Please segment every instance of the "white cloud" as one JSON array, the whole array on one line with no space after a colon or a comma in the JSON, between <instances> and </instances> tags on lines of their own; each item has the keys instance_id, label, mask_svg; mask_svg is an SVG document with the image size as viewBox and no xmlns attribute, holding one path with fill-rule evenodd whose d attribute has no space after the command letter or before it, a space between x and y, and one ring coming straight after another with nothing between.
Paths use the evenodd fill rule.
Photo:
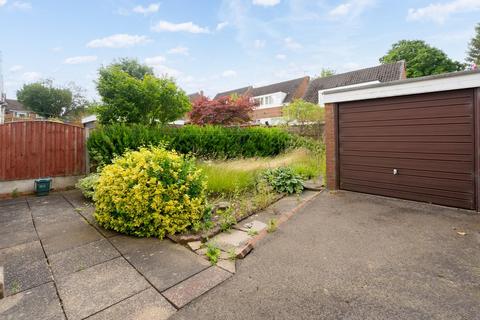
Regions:
<instances>
[{"instance_id":1,"label":"white cloud","mask_svg":"<svg viewBox=\"0 0 480 320\"><path fill-rule=\"evenodd\" d=\"M176 47L172 48L166 52L169 54L180 55L182 55L189 56L189 48L182 46L178 46Z\"/></svg>"},{"instance_id":2,"label":"white cloud","mask_svg":"<svg viewBox=\"0 0 480 320\"><path fill-rule=\"evenodd\" d=\"M160 65L166 61L165 57L161 56L156 56L154 57L150 57L145 59L145 63L150 66L153 67Z\"/></svg>"},{"instance_id":3,"label":"white cloud","mask_svg":"<svg viewBox=\"0 0 480 320\"><path fill-rule=\"evenodd\" d=\"M455 0L450 2L440 3L432 3L425 7L419 8L414 9L414 8L409 9L407 17L407 20L412 21L420 20L433 21L439 23L443 23L451 15L456 13L477 11L480 10L480 0Z\"/></svg>"},{"instance_id":4,"label":"white cloud","mask_svg":"<svg viewBox=\"0 0 480 320\"><path fill-rule=\"evenodd\" d=\"M4 6L7 2L7 0L0 0L0 7Z\"/></svg>"},{"instance_id":5,"label":"white cloud","mask_svg":"<svg viewBox=\"0 0 480 320\"><path fill-rule=\"evenodd\" d=\"M261 40L257 39L256 41L255 39L253 46L254 44L254 48L259 49L264 48L266 44L266 41L265 40Z\"/></svg>"},{"instance_id":6,"label":"white cloud","mask_svg":"<svg viewBox=\"0 0 480 320\"><path fill-rule=\"evenodd\" d=\"M40 73L36 72L26 72L22 74L22 80L28 82L34 82L40 80L42 76Z\"/></svg>"},{"instance_id":7,"label":"white cloud","mask_svg":"<svg viewBox=\"0 0 480 320\"><path fill-rule=\"evenodd\" d=\"M159 21L158 23L151 27L151 30L155 32L186 32L198 34L199 33L209 33L209 32L208 28L201 27L197 25L192 22L177 23L173 23L165 21Z\"/></svg>"},{"instance_id":8,"label":"white cloud","mask_svg":"<svg viewBox=\"0 0 480 320\"><path fill-rule=\"evenodd\" d=\"M97 60L97 56L77 56L75 57L70 57L65 59L64 64L70 64L74 65L75 64L79 64L93 62Z\"/></svg>"},{"instance_id":9,"label":"white cloud","mask_svg":"<svg viewBox=\"0 0 480 320\"><path fill-rule=\"evenodd\" d=\"M222 30L223 29L229 25L230 24L226 21L222 22L221 22L217 24L216 29L218 31Z\"/></svg>"},{"instance_id":10,"label":"white cloud","mask_svg":"<svg viewBox=\"0 0 480 320\"><path fill-rule=\"evenodd\" d=\"M124 48L133 47L133 46L147 43L151 41L147 36L132 35L126 34L116 34L111 36L90 41L87 45L87 47L94 48Z\"/></svg>"},{"instance_id":11,"label":"white cloud","mask_svg":"<svg viewBox=\"0 0 480 320\"><path fill-rule=\"evenodd\" d=\"M281 60L286 60L287 56L284 54L277 54L276 57L276 59Z\"/></svg>"},{"instance_id":12,"label":"white cloud","mask_svg":"<svg viewBox=\"0 0 480 320\"><path fill-rule=\"evenodd\" d=\"M26 11L27 10L31 10L32 8L32 6L30 2L18 1L14 1L11 6L12 6L13 9Z\"/></svg>"},{"instance_id":13,"label":"white cloud","mask_svg":"<svg viewBox=\"0 0 480 320\"><path fill-rule=\"evenodd\" d=\"M133 12L142 14L146 15L158 12L160 5L159 3L153 3L149 5L144 7L145 6L139 5L133 8Z\"/></svg>"},{"instance_id":14,"label":"white cloud","mask_svg":"<svg viewBox=\"0 0 480 320\"><path fill-rule=\"evenodd\" d=\"M226 70L222 73L222 77L227 78L231 77L235 77L237 76L237 72L233 70Z\"/></svg>"},{"instance_id":15,"label":"white cloud","mask_svg":"<svg viewBox=\"0 0 480 320\"><path fill-rule=\"evenodd\" d=\"M331 10L329 11L329 15L334 18L339 18L348 16L351 17L355 17L361 14L366 9L374 5L376 0L350 0L340 4Z\"/></svg>"},{"instance_id":16,"label":"white cloud","mask_svg":"<svg viewBox=\"0 0 480 320\"><path fill-rule=\"evenodd\" d=\"M287 48L291 50L297 50L302 48L303 47L300 43L296 42L293 38L289 37L288 37L284 39L284 43L286 47Z\"/></svg>"},{"instance_id":17,"label":"white cloud","mask_svg":"<svg viewBox=\"0 0 480 320\"><path fill-rule=\"evenodd\" d=\"M62 47L58 46L51 49L53 52L60 52L64 49Z\"/></svg>"},{"instance_id":18,"label":"white cloud","mask_svg":"<svg viewBox=\"0 0 480 320\"><path fill-rule=\"evenodd\" d=\"M251 2L255 5L267 7L275 6L279 4L280 2L280 0L254 0Z\"/></svg>"},{"instance_id":19,"label":"white cloud","mask_svg":"<svg viewBox=\"0 0 480 320\"><path fill-rule=\"evenodd\" d=\"M9 72L14 73L18 72L24 69L25 68L21 65L13 65L13 66L9 68Z\"/></svg>"}]
</instances>

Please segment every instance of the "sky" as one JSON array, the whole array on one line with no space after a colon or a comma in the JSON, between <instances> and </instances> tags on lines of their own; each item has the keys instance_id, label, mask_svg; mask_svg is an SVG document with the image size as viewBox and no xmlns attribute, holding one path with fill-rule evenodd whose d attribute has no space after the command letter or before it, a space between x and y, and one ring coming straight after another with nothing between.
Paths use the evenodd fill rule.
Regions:
<instances>
[{"instance_id":1,"label":"sky","mask_svg":"<svg viewBox=\"0 0 480 320\"><path fill-rule=\"evenodd\" d=\"M164 0L154 1L132 0L0 0L0 49L3 59L2 65L5 88L8 98L15 98L16 91L25 83L51 78L56 86L66 86L70 81L85 89L88 98L99 99L94 86L98 69L122 57L134 58L153 67L157 75L173 77L181 88L190 94L202 90L211 97L218 92L250 85L258 86L301 77L319 75L323 68L332 69L339 73L377 65L379 58L387 52L392 44L402 39L421 39L443 50L453 59L464 61L468 43L473 36L475 24L480 22L480 0L294 0Z\"/></svg>"}]
</instances>

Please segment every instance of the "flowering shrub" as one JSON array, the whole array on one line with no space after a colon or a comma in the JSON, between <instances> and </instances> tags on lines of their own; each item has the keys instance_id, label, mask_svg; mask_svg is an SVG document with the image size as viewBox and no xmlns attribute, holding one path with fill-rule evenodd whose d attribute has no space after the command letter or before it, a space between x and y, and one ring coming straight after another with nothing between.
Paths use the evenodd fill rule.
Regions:
<instances>
[{"instance_id":1,"label":"flowering shrub","mask_svg":"<svg viewBox=\"0 0 480 320\"><path fill-rule=\"evenodd\" d=\"M253 109L259 104L248 96L227 96L211 100L203 96L194 101L192 109L188 116L193 124L204 125L227 125L247 123L251 122Z\"/></svg>"},{"instance_id":2,"label":"flowering shrub","mask_svg":"<svg viewBox=\"0 0 480 320\"><path fill-rule=\"evenodd\" d=\"M194 159L189 159L174 152L168 151L161 147L154 147L150 148L142 148L138 151L128 151L121 157L115 159L111 165L105 166L101 173L95 192L94 198L96 205L95 217L99 224L105 228L136 236L152 236L162 238L168 234L173 234L184 231L201 220L206 206L206 198L205 194L206 184L203 174L195 166Z\"/></svg>"}]
</instances>

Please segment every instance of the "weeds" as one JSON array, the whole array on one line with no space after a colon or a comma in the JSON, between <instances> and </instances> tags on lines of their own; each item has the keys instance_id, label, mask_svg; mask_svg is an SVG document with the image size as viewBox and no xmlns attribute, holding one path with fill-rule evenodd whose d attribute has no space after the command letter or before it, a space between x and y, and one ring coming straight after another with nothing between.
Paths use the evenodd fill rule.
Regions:
<instances>
[{"instance_id":1,"label":"weeds","mask_svg":"<svg viewBox=\"0 0 480 320\"><path fill-rule=\"evenodd\" d=\"M258 231L254 229L249 229L247 233L248 235L253 237L254 236L258 235Z\"/></svg>"},{"instance_id":2,"label":"weeds","mask_svg":"<svg viewBox=\"0 0 480 320\"><path fill-rule=\"evenodd\" d=\"M209 243L208 245L207 243L207 250L206 255L212 265L216 265L220 256L221 252L217 245L213 243Z\"/></svg>"},{"instance_id":3,"label":"weeds","mask_svg":"<svg viewBox=\"0 0 480 320\"><path fill-rule=\"evenodd\" d=\"M14 198L18 198L20 194L19 193L18 189L16 187L11 193L11 197Z\"/></svg>"},{"instance_id":4,"label":"weeds","mask_svg":"<svg viewBox=\"0 0 480 320\"><path fill-rule=\"evenodd\" d=\"M220 229L224 232L230 230L232 226L236 224L237 222L232 207L231 207L226 210L220 210L218 211L219 217Z\"/></svg>"},{"instance_id":5,"label":"weeds","mask_svg":"<svg viewBox=\"0 0 480 320\"><path fill-rule=\"evenodd\" d=\"M234 248L230 248L232 249L229 249L227 253L228 253L228 256L229 260L234 261L236 260L236 253Z\"/></svg>"},{"instance_id":6,"label":"weeds","mask_svg":"<svg viewBox=\"0 0 480 320\"><path fill-rule=\"evenodd\" d=\"M272 233L276 231L278 227L278 223L277 219L273 218L269 220L267 224L267 231L268 233Z\"/></svg>"}]
</instances>

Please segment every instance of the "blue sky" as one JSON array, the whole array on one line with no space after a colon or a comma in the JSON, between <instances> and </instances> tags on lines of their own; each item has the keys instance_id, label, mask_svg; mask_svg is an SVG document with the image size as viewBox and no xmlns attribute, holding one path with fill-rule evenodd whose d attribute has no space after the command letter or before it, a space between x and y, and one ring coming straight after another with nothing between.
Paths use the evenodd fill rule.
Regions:
<instances>
[{"instance_id":1,"label":"blue sky","mask_svg":"<svg viewBox=\"0 0 480 320\"><path fill-rule=\"evenodd\" d=\"M421 39L443 50L453 58L463 62L468 41L474 35L474 25L480 21L480 0L405 0L401 1L361 0L168 0L153 1L133 0L0 0L0 49L3 54L3 71L7 97L14 98L17 89L24 83L46 78L51 79L59 86L72 81L86 89L88 97L96 97L94 81L99 67L121 57L134 57L153 66L159 75L170 74L188 94L202 89L209 95L224 90L252 84L261 85L308 75L317 76L323 67L342 72L376 65L380 57L387 52L391 44L401 39Z\"/></svg>"}]
</instances>

